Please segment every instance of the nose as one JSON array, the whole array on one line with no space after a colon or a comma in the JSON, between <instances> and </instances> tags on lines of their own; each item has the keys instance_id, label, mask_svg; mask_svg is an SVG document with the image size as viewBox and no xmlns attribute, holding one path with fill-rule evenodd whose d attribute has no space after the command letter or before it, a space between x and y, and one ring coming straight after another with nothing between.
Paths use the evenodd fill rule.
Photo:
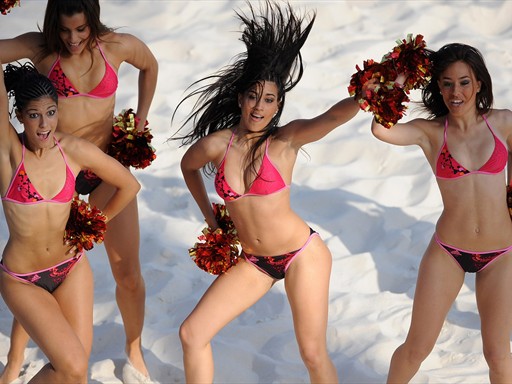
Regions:
<instances>
[{"instance_id":1,"label":"nose","mask_svg":"<svg viewBox=\"0 0 512 384\"><path fill-rule=\"evenodd\" d=\"M255 102L254 109L257 110L261 110L262 108L262 98L258 98L260 99L257 99L256 104Z\"/></svg>"},{"instance_id":2,"label":"nose","mask_svg":"<svg viewBox=\"0 0 512 384\"><path fill-rule=\"evenodd\" d=\"M47 126L48 122L48 117L43 114L40 119L39 126L42 127L43 127Z\"/></svg>"}]
</instances>

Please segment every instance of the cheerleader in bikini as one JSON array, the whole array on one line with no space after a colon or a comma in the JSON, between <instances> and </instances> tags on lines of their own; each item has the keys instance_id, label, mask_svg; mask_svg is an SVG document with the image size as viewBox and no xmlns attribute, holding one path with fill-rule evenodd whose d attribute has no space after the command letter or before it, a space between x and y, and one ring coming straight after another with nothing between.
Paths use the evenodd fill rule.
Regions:
<instances>
[{"instance_id":1,"label":"cheerleader in bikini","mask_svg":"<svg viewBox=\"0 0 512 384\"><path fill-rule=\"evenodd\" d=\"M483 353L489 367L490 383L512 383L512 363L510 345L510 334L512 327L512 308L509 304L509 294L512 289L512 223L506 201L506 182L510 182L506 167L509 152L512 146L512 111L492 109L493 96L491 79L482 56L478 50L465 44L451 43L430 54L432 78L422 92L423 105L430 118L419 118L387 128L373 120L372 131L379 140L396 145L418 145L423 151L435 175L445 207L437 223L435 232L420 264L409 331L406 340L395 352L391 361L388 378L388 383L408 383L419 369L421 364L434 347L447 315L464 281L465 273L476 273L476 298L481 321Z\"/></svg>"},{"instance_id":2,"label":"cheerleader in bikini","mask_svg":"<svg viewBox=\"0 0 512 384\"><path fill-rule=\"evenodd\" d=\"M52 81L58 93L60 118L57 130L85 139L106 152L112 142L113 120L118 84L117 71L123 63L128 63L139 72L137 114L139 121L146 122L156 86L158 67L157 61L145 43L131 34L120 33L102 23L100 19L100 2L96 0L48 0L41 31L26 33L10 39L0 40L0 60L5 63L25 59L31 60L40 73L47 75ZM125 342L118 346L126 352L126 360L122 369L124 382L151 383L142 350L142 335L145 307L145 285L141 270L139 255L140 238L137 202L135 197L117 218L110 222L104 243L116 285L115 297L122 317L125 333ZM76 177L76 193L87 195L91 203L102 209L113 191L109 183L103 183L100 177L89 170L84 170ZM18 376L24 360L23 354L28 337L21 327L14 322L8 361L0 379L10 382ZM144 123L135 128L142 132Z\"/></svg>"},{"instance_id":3,"label":"cheerleader in bikini","mask_svg":"<svg viewBox=\"0 0 512 384\"><path fill-rule=\"evenodd\" d=\"M0 142L0 193L9 233L0 264L0 294L17 320L49 360L30 381L34 383L87 383L88 361L92 345L93 278L86 254L65 242L65 231L75 190L76 175L83 169L91 169L114 187L115 192L104 207L104 214L111 220L136 196L140 186L128 170L88 141L56 131L58 120L58 95L50 80L28 63L20 67L8 65L4 75L0 72L0 130L3 138ZM19 135L9 121L7 92L14 97L15 114L24 129Z\"/></svg>"},{"instance_id":4,"label":"cheerleader in bikini","mask_svg":"<svg viewBox=\"0 0 512 384\"><path fill-rule=\"evenodd\" d=\"M194 124L193 131L181 138L185 144L192 144L182 158L181 167L187 185L211 230L219 226L205 189L202 171L215 176L215 187L230 214L236 228L243 251L241 260L216 279L181 326L180 335L183 348L186 382L214 382L214 369L211 340L221 329L264 296L278 280L283 279L293 315L294 328L301 355L312 382L338 383L337 373L327 351L326 336L329 286L332 258L320 235L292 210L290 204L290 189L294 164L302 146L320 139L355 116L360 108L349 96L316 117L292 121L282 126L278 124L285 105L285 96L301 79L303 69L300 51L314 23L315 14L308 19L298 16L290 6L265 1L260 15L249 5L251 14L237 13L245 28L241 37L247 49L234 64L208 79L215 79L189 96L200 96L200 102L185 121Z\"/></svg>"}]
</instances>

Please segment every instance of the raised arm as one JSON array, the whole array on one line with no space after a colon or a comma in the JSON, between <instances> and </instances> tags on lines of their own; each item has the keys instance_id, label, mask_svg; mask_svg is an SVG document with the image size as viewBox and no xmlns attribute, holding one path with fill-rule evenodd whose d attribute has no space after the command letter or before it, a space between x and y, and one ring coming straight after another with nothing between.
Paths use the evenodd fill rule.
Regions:
<instances>
[{"instance_id":1,"label":"raised arm","mask_svg":"<svg viewBox=\"0 0 512 384\"><path fill-rule=\"evenodd\" d=\"M317 141L339 126L349 121L357 114L360 109L358 104L353 98L347 97L334 105L325 112L311 119L299 119L291 122L282 128L282 133L293 138L294 145L298 147L311 142Z\"/></svg>"},{"instance_id":2,"label":"raised arm","mask_svg":"<svg viewBox=\"0 0 512 384\"><path fill-rule=\"evenodd\" d=\"M390 128L387 128L376 122L375 119L372 119L371 130L373 135L380 140L390 144L404 146L417 144L416 145L423 147L427 144L428 138L424 131L425 123L428 121L424 119L416 119L406 123L400 123L396 124Z\"/></svg>"},{"instance_id":3,"label":"raised arm","mask_svg":"<svg viewBox=\"0 0 512 384\"><path fill-rule=\"evenodd\" d=\"M0 102L0 133L4 136L7 132L9 128L10 123L8 111L8 98L4 78L3 68L1 60L0 61ZM0 140L0 142L2 145L4 140Z\"/></svg>"},{"instance_id":4,"label":"raised arm","mask_svg":"<svg viewBox=\"0 0 512 384\"><path fill-rule=\"evenodd\" d=\"M29 32L10 39L0 39L0 60L4 63L8 63L24 59L30 59L35 64L36 58L42 47L43 39L42 34L38 32Z\"/></svg>"},{"instance_id":5,"label":"raised arm","mask_svg":"<svg viewBox=\"0 0 512 384\"><path fill-rule=\"evenodd\" d=\"M0 141L0 150L5 154L10 153L11 144L14 140L19 141L17 137L17 133L10 123L9 108L8 96L4 79L4 75L2 63L0 59L0 134L2 138Z\"/></svg>"}]
</instances>

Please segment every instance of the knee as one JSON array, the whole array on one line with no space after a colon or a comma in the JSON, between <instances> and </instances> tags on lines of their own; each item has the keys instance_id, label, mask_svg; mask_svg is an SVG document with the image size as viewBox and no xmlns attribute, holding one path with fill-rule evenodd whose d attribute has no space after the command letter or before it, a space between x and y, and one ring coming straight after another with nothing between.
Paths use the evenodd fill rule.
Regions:
<instances>
[{"instance_id":1,"label":"knee","mask_svg":"<svg viewBox=\"0 0 512 384\"><path fill-rule=\"evenodd\" d=\"M416 365L420 365L428 356L431 352L434 346L424 345L411 345L411 343L405 343L400 346L395 352L395 356L398 355L404 359L411 364Z\"/></svg>"},{"instance_id":2,"label":"knee","mask_svg":"<svg viewBox=\"0 0 512 384\"><path fill-rule=\"evenodd\" d=\"M303 343L299 347L301 357L306 367L310 371L314 371L323 367L326 360L329 360L328 354L325 343L319 343L313 340L307 343Z\"/></svg>"},{"instance_id":3,"label":"knee","mask_svg":"<svg viewBox=\"0 0 512 384\"><path fill-rule=\"evenodd\" d=\"M183 349L188 349L203 346L209 343L209 340L205 340L201 338L199 333L195 327L191 323L187 318L181 325L179 331L179 335L180 339Z\"/></svg>"},{"instance_id":4,"label":"knee","mask_svg":"<svg viewBox=\"0 0 512 384\"><path fill-rule=\"evenodd\" d=\"M88 361L87 357L84 352L80 354L67 354L65 358L61 361L53 365L53 367L60 378L62 376L62 380L59 379L60 382L66 382L73 383L82 382L87 377L88 365Z\"/></svg>"},{"instance_id":5,"label":"knee","mask_svg":"<svg viewBox=\"0 0 512 384\"><path fill-rule=\"evenodd\" d=\"M118 287L124 290L129 291L137 291L144 286L144 282L141 272L140 274L140 269L130 269L132 270L114 272L114 278Z\"/></svg>"},{"instance_id":6,"label":"knee","mask_svg":"<svg viewBox=\"0 0 512 384\"><path fill-rule=\"evenodd\" d=\"M494 350L495 349L484 348L484 356L487 363L491 372L499 373L503 371L509 366L511 358L509 352L504 353Z\"/></svg>"}]
</instances>

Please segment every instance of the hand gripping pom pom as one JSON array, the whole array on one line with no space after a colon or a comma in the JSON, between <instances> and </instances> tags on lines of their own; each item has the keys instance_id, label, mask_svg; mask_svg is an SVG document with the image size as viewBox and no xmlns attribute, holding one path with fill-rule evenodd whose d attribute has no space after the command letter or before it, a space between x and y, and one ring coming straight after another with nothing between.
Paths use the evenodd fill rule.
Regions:
<instances>
[{"instance_id":1,"label":"hand gripping pom pom","mask_svg":"<svg viewBox=\"0 0 512 384\"><path fill-rule=\"evenodd\" d=\"M194 247L189 249L189 254L198 267L207 272L213 275L219 275L227 271L229 268L237 263L239 259L239 248L238 250L239 241L236 229L224 205L213 203L212 206L219 228L213 230L207 227L202 230L202 234L198 238L199 241L195 243Z\"/></svg>"},{"instance_id":2,"label":"hand gripping pom pom","mask_svg":"<svg viewBox=\"0 0 512 384\"><path fill-rule=\"evenodd\" d=\"M11 8L12 8L15 6L19 6L20 4L20 0L0 0L0 13L3 15L5 15L10 12Z\"/></svg>"},{"instance_id":3,"label":"hand gripping pom pom","mask_svg":"<svg viewBox=\"0 0 512 384\"><path fill-rule=\"evenodd\" d=\"M83 200L76 197L72 200L71 211L66 226L64 240L69 244L76 247L79 252L92 249L94 245L93 243L101 243L104 239L104 234L106 231L106 216L97 208L92 206Z\"/></svg>"},{"instance_id":4,"label":"hand gripping pom pom","mask_svg":"<svg viewBox=\"0 0 512 384\"><path fill-rule=\"evenodd\" d=\"M410 101L408 96L411 89L419 89L425 86L430 79L430 60L425 50L426 45L422 35L418 35L414 38L409 34L406 39L397 41L398 45L383 57L381 62L377 63L370 59L363 62L363 69L356 65L357 72L352 75L348 89L349 93L359 104L362 109L373 113L377 122L387 128L393 127L403 116L407 107L403 104ZM374 90L363 91L364 84L371 79L377 79L378 83ZM400 74L404 74L406 78L404 84L399 85L395 81Z\"/></svg>"},{"instance_id":5,"label":"hand gripping pom pom","mask_svg":"<svg viewBox=\"0 0 512 384\"><path fill-rule=\"evenodd\" d=\"M139 121L132 109L123 109L114 119L113 123L112 140L108 149L108 154L116 159L125 166L131 166L138 169L143 169L150 165L152 161L156 158L155 150L151 145L152 136L148 127L148 123L146 120L143 130L137 130L136 126Z\"/></svg>"}]
</instances>

